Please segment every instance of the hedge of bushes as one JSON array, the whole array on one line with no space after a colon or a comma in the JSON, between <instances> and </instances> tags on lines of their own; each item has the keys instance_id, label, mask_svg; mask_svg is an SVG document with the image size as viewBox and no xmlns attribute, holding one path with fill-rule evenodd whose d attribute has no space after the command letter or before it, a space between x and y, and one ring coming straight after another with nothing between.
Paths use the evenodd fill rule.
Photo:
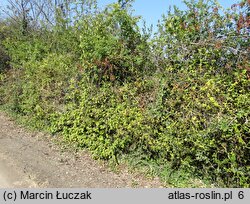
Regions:
<instances>
[{"instance_id":1,"label":"hedge of bushes","mask_svg":"<svg viewBox=\"0 0 250 204\"><path fill-rule=\"evenodd\" d=\"M217 186L236 187L249 187L250 180L250 70L249 1L243 1L222 14L221 8L216 1L210 0L205 3L201 1L186 1L187 10L182 11L175 7L173 11L164 16L159 24L157 33L151 38L150 30L142 32L138 25L139 19L131 14L131 4L122 7L118 4L112 4L101 10L95 6L81 18L69 25L64 16L58 14L58 22L52 27L45 27L28 30L28 34L20 34L17 28L10 25L1 29L1 33L9 33L1 42L1 47L10 58L10 70L1 69L1 104L30 121L35 127L48 129L52 134L62 135L66 140L91 151L95 158L119 160L121 156L139 151L145 160L163 161L170 164L173 170L177 171L181 168L187 169L201 179L208 179Z\"/></svg>"}]
</instances>

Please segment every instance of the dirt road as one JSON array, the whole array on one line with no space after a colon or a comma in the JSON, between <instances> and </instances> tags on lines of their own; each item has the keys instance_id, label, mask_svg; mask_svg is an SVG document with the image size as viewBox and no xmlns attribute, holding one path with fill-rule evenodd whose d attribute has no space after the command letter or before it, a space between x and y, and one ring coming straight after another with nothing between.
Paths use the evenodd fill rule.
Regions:
<instances>
[{"instance_id":1,"label":"dirt road","mask_svg":"<svg viewBox=\"0 0 250 204\"><path fill-rule=\"evenodd\" d=\"M53 143L50 136L39 132L32 132L25 129L16 124L4 113L0 111L0 188L7 187L63 187L67 188L74 187L83 187L87 188L96 187L103 188L132 187L160 187L161 185L158 179L149 180L138 174L132 174L127 171L126 168L122 170L117 174L109 170L106 165L101 162L94 161L88 153L83 151L75 153L67 150L62 150L61 146Z\"/></svg>"},{"instance_id":2,"label":"dirt road","mask_svg":"<svg viewBox=\"0 0 250 204\"><path fill-rule=\"evenodd\" d=\"M8 188L17 187L15 188L22 187L31 187L33 188L38 187L34 181L22 172L22 171L15 168L15 165L12 164L10 159L5 156L1 153L0 156L0 188Z\"/></svg>"}]
</instances>

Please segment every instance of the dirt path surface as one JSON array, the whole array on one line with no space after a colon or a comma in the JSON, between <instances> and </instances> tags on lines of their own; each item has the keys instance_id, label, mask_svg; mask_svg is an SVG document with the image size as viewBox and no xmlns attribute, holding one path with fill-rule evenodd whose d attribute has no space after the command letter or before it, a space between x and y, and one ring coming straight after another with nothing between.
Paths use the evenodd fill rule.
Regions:
<instances>
[{"instance_id":1,"label":"dirt path surface","mask_svg":"<svg viewBox=\"0 0 250 204\"><path fill-rule=\"evenodd\" d=\"M131 174L125 169L117 174L109 170L105 165L100 162L93 160L87 152L72 153L72 151L62 150L59 145L54 144L49 136L39 132L32 132L27 130L16 124L4 113L0 111L0 188L17 187L27 188L28 187L62 187L69 188L73 187L94 188L140 187L160 187L161 185L158 179L149 180L140 175Z\"/></svg>"}]
</instances>

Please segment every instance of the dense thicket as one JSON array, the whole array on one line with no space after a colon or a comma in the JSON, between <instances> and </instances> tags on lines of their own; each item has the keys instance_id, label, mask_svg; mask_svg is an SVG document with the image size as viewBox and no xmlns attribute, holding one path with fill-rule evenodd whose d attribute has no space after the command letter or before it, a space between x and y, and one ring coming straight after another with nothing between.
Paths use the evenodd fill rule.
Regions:
<instances>
[{"instance_id":1,"label":"dense thicket","mask_svg":"<svg viewBox=\"0 0 250 204\"><path fill-rule=\"evenodd\" d=\"M96 158L119 160L121 155L137 153L144 160L170 164L173 170L184 169L202 179L208 179L216 185L231 187L249 187L250 179L250 44L250 1L246 0L232 6L231 10L222 12L221 8L215 0L185 1L187 8L184 12L175 8L162 18L156 34L152 37L150 31L146 29L141 30L138 24L140 19L132 15L130 1L120 1L116 4L109 5L104 9L99 9L95 1L60 1L60 4L54 4L50 1L38 1L18 0L19 4L10 8L8 15L12 17L0 22L0 92L1 96L0 103L10 110L18 114L38 128L45 128L54 134L63 135L65 140L76 143L79 147L88 148Z\"/></svg>"}]
</instances>

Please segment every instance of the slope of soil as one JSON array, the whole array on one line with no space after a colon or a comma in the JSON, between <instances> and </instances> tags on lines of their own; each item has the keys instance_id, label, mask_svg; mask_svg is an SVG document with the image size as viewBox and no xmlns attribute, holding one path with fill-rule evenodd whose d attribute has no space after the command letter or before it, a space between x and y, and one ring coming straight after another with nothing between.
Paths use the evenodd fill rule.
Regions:
<instances>
[{"instance_id":1,"label":"slope of soil","mask_svg":"<svg viewBox=\"0 0 250 204\"><path fill-rule=\"evenodd\" d=\"M118 173L117 174L111 171L101 162L93 160L89 154L85 151L74 153L72 151L62 150L59 145L53 144L51 137L40 132L31 132L16 124L4 113L0 111L0 187L20 187L24 188L29 187L63 187L68 188L72 187L95 188L109 188L132 187L160 187L161 185L158 179L151 180L147 179L140 175L130 173L125 168Z\"/></svg>"}]
</instances>

